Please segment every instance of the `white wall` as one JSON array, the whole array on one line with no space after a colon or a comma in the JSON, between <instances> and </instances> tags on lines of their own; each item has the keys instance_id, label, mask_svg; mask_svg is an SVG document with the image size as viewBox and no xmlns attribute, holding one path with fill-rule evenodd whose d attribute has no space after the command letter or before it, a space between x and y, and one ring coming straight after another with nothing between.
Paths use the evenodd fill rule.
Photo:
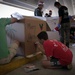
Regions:
<instances>
[{"instance_id":1,"label":"white wall","mask_svg":"<svg viewBox=\"0 0 75 75\"><path fill-rule=\"evenodd\" d=\"M74 15L73 6L72 5L72 1L70 0L64 0L64 5L68 7L69 15Z\"/></svg>"},{"instance_id":2,"label":"white wall","mask_svg":"<svg viewBox=\"0 0 75 75\"><path fill-rule=\"evenodd\" d=\"M72 3L74 14L75 16L75 0L71 0L72 2Z\"/></svg>"},{"instance_id":3,"label":"white wall","mask_svg":"<svg viewBox=\"0 0 75 75\"><path fill-rule=\"evenodd\" d=\"M52 18L54 16L58 16L58 10L55 6L54 8L54 4L55 0L51 0L53 1L49 0L49 2L47 1L48 5L49 5L44 12L44 14L45 16L45 13L49 13L49 10L52 10ZM46 4L45 6L47 6ZM45 1L46 1L46 0L45 0Z\"/></svg>"},{"instance_id":4,"label":"white wall","mask_svg":"<svg viewBox=\"0 0 75 75\"><path fill-rule=\"evenodd\" d=\"M58 1L63 5L67 6L68 7L69 15L75 15L75 0L56 0ZM44 13L48 13L49 10L52 10L52 16L58 16L58 10L55 6L54 8L54 4L55 0L50 1L52 0L49 0L48 6L49 5L45 11L44 12ZM45 1L46 1L47 0L45 0ZM47 6L47 5L46 4L46 6Z\"/></svg>"},{"instance_id":5,"label":"white wall","mask_svg":"<svg viewBox=\"0 0 75 75\"><path fill-rule=\"evenodd\" d=\"M34 16L34 12L27 10L22 9L10 6L2 4L0 4L0 18L5 17L10 17L11 14L15 12L17 12L23 15L28 16Z\"/></svg>"}]
</instances>

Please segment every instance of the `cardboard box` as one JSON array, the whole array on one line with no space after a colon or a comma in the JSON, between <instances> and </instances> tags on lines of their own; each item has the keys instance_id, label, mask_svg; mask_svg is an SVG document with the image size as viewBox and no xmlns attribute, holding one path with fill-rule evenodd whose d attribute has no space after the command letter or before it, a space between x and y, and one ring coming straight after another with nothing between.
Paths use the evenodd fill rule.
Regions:
<instances>
[{"instance_id":1,"label":"cardboard box","mask_svg":"<svg viewBox=\"0 0 75 75\"><path fill-rule=\"evenodd\" d=\"M57 28L58 22L58 18L56 17L52 18L51 16L50 18L46 18L46 21L51 29L52 31L56 26Z\"/></svg>"},{"instance_id":2,"label":"cardboard box","mask_svg":"<svg viewBox=\"0 0 75 75\"><path fill-rule=\"evenodd\" d=\"M47 24L46 21L33 17L25 17L25 56L32 54L35 54L36 53L36 49L34 44L35 42L36 40L37 42L37 34L42 31L47 31L48 30L49 32L50 29ZM39 51L39 50L38 49L38 51Z\"/></svg>"}]
</instances>

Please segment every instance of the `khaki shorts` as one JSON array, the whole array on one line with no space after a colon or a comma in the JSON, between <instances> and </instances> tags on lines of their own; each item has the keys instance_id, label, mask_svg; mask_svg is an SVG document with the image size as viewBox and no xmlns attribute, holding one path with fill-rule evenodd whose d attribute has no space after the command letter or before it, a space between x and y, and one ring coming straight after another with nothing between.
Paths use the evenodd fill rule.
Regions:
<instances>
[{"instance_id":1,"label":"khaki shorts","mask_svg":"<svg viewBox=\"0 0 75 75\"><path fill-rule=\"evenodd\" d=\"M14 42L9 49L10 54L8 55L9 56L0 60L0 64L5 64L10 62L12 58L16 55L17 51L18 45Z\"/></svg>"}]
</instances>

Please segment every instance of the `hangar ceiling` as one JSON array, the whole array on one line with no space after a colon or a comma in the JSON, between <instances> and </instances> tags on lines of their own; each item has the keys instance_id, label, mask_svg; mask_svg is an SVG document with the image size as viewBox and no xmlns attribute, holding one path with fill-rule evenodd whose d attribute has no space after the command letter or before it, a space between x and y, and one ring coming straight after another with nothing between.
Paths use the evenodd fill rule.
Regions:
<instances>
[{"instance_id":1,"label":"hangar ceiling","mask_svg":"<svg viewBox=\"0 0 75 75\"><path fill-rule=\"evenodd\" d=\"M3 3L15 6L20 7L24 9L24 8L27 9L32 10L32 11L36 8L39 1L40 0L2 0L2 4ZM54 1L55 3L55 0L41 0L44 1L44 10L48 8L49 6L53 4Z\"/></svg>"},{"instance_id":2,"label":"hangar ceiling","mask_svg":"<svg viewBox=\"0 0 75 75\"><path fill-rule=\"evenodd\" d=\"M39 1L40 0L0 0L0 3L2 3L12 6L18 7L23 9L27 9L33 11L34 11L35 7L36 8ZM58 0L60 3L66 5L69 9L70 14L73 15L74 15L75 9L74 5L75 7L75 0ZM51 9L52 11L53 9L53 12L57 14L56 11L57 13L57 10L54 6L54 2L57 0L42 0L44 3L44 9L42 10L46 11Z\"/></svg>"}]
</instances>

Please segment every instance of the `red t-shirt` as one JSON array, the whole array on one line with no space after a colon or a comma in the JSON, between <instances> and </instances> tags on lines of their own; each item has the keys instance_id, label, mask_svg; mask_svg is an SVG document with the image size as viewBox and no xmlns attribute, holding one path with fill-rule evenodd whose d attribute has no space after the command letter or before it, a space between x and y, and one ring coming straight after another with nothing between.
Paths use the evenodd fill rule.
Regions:
<instances>
[{"instance_id":1,"label":"red t-shirt","mask_svg":"<svg viewBox=\"0 0 75 75\"><path fill-rule=\"evenodd\" d=\"M54 56L52 57L58 58L58 59L62 66L64 66L70 64L72 61L73 55L70 49L66 46L60 42L56 40L46 40L43 45L43 48L44 46L46 56L49 57Z\"/></svg>"}]
</instances>

